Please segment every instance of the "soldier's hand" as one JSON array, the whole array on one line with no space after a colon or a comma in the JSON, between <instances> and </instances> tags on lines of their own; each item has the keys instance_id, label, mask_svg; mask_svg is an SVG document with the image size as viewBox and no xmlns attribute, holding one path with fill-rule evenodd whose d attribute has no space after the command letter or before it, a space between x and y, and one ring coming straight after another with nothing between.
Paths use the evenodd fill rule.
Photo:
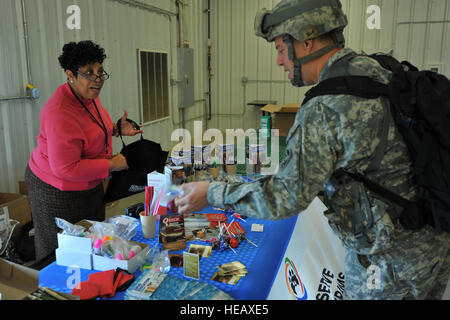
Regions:
<instances>
[{"instance_id":1,"label":"soldier's hand","mask_svg":"<svg viewBox=\"0 0 450 320\"><path fill-rule=\"evenodd\" d=\"M207 194L210 182L195 182L193 183L185 184L181 186L183 191L183 195L175 200L175 205L178 206L178 212L181 214L185 214L194 212L202 210L208 206Z\"/></svg>"}]
</instances>

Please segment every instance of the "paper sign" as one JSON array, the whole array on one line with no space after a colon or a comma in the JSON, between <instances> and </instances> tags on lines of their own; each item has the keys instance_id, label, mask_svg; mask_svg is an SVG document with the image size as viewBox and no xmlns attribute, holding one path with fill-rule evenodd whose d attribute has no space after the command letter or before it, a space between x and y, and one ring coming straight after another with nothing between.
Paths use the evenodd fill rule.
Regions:
<instances>
[{"instance_id":1,"label":"paper sign","mask_svg":"<svg viewBox=\"0 0 450 320\"><path fill-rule=\"evenodd\" d=\"M251 231L258 232L263 232L264 225L260 224L252 224L251 229Z\"/></svg>"},{"instance_id":2,"label":"paper sign","mask_svg":"<svg viewBox=\"0 0 450 320\"><path fill-rule=\"evenodd\" d=\"M184 276L189 278L193 278L194 279L199 280L200 276L199 275L199 255L187 252L183 252L183 262Z\"/></svg>"}]
</instances>

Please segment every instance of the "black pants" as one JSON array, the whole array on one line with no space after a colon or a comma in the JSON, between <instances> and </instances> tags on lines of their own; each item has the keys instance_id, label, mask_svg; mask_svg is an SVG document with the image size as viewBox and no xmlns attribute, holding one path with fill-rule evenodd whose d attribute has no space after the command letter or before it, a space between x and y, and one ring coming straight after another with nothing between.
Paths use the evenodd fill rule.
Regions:
<instances>
[{"instance_id":1,"label":"black pants","mask_svg":"<svg viewBox=\"0 0 450 320\"><path fill-rule=\"evenodd\" d=\"M82 191L62 191L44 182L34 175L28 165L25 171L25 180L28 192L32 214L35 233L35 248L37 261L46 257L50 254L54 252L57 247L57 233L61 230L56 226L55 219L57 217L65 220L73 224L84 219L96 221L103 221L105 218L105 210L103 200L104 192L102 183L90 190Z\"/></svg>"}]
</instances>

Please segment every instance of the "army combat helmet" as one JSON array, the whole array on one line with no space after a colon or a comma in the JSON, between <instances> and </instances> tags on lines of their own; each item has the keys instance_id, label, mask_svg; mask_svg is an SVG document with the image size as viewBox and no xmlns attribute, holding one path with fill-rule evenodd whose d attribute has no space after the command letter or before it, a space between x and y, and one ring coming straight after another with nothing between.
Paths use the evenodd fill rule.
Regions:
<instances>
[{"instance_id":1,"label":"army combat helmet","mask_svg":"<svg viewBox=\"0 0 450 320\"><path fill-rule=\"evenodd\" d=\"M283 42L287 45L289 58L294 62L294 77L291 83L295 86L300 87L305 85L302 79L301 70L301 65L322 56L335 48L341 48L345 46L345 40L343 34L343 30L348 23L347 17L342 10L342 6L340 0L283 0L274 7L273 10L262 9L256 14L254 26L256 35L265 39L270 43L278 36L283 36ZM325 47L301 59L297 59L294 52L293 39L303 42L317 37L329 33L334 40L334 44Z\"/></svg>"}]
</instances>

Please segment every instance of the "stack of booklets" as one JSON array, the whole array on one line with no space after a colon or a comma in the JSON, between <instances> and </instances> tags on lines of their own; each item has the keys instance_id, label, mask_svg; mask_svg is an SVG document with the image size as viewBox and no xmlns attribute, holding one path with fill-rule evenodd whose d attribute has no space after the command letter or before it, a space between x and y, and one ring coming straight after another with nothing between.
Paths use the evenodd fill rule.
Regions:
<instances>
[{"instance_id":1,"label":"stack of booklets","mask_svg":"<svg viewBox=\"0 0 450 320\"><path fill-rule=\"evenodd\" d=\"M238 261L234 261L229 263L218 266L219 271L215 273L211 280L225 283L235 285L239 281L241 277L245 277L248 273L245 265L244 265Z\"/></svg>"},{"instance_id":2,"label":"stack of booklets","mask_svg":"<svg viewBox=\"0 0 450 320\"><path fill-rule=\"evenodd\" d=\"M167 276L167 274L151 269L145 269L142 274L138 277L126 291L125 296L124 295L125 300L150 300L153 294L161 284Z\"/></svg>"},{"instance_id":3,"label":"stack of booklets","mask_svg":"<svg viewBox=\"0 0 450 320\"><path fill-rule=\"evenodd\" d=\"M232 300L233 298L224 292L212 285L204 282L183 279L178 277L159 272L159 271L148 269L141 274L127 290L125 294L125 299L128 300Z\"/></svg>"}]
</instances>

